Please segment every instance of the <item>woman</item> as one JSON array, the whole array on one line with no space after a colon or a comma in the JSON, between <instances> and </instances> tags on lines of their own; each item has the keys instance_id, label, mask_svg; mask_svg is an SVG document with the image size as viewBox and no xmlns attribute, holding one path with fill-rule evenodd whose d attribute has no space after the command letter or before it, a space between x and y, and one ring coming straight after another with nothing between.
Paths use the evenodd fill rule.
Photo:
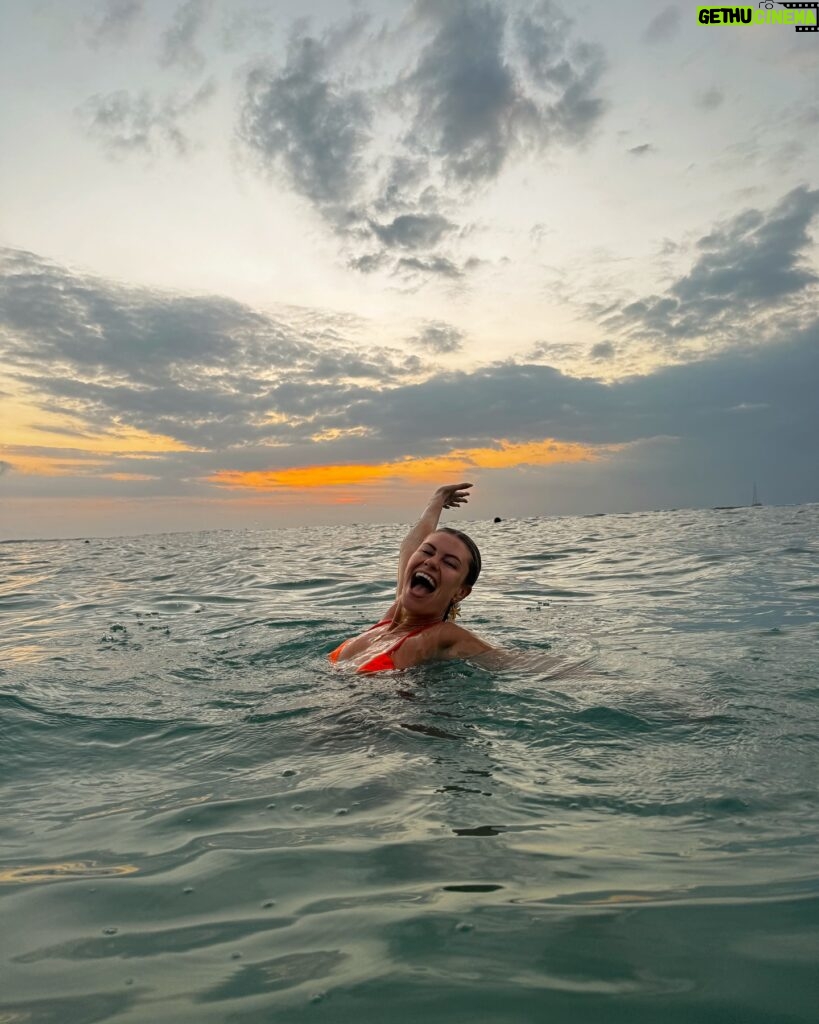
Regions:
<instances>
[{"instance_id":1,"label":"woman","mask_svg":"<svg viewBox=\"0 0 819 1024\"><path fill-rule=\"evenodd\" d=\"M453 621L459 602L469 595L480 571L480 553L472 540L460 531L437 527L442 509L457 507L467 502L469 483L439 487L417 524L409 531L400 548L396 599L382 620L363 634L345 642L328 656L332 662L349 662L359 673L408 668L428 661L470 657L494 650L491 646Z\"/></svg>"}]
</instances>

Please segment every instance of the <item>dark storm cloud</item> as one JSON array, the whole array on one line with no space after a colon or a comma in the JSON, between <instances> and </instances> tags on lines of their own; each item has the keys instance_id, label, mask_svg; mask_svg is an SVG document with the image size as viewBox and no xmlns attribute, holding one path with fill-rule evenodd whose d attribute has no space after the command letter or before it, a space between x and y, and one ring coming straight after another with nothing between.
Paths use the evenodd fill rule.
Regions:
<instances>
[{"instance_id":1,"label":"dark storm cloud","mask_svg":"<svg viewBox=\"0 0 819 1024\"><path fill-rule=\"evenodd\" d=\"M184 157L191 149L191 141L185 130L185 121L208 103L215 93L215 83L210 79L188 97L174 96L158 99L146 92L132 94L124 90L90 97L78 111L87 133L101 144L111 157L121 157L136 153L151 156L167 148Z\"/></svg>"},{"instance_id":2,"label":"dark storm cloud","mask_svg":"<svg viewBox=\"0 0 819 1024\"><path fill-rule=\"evenodd\" d=\"M666 343L742 328L746 333L754 317L763 317L771 311L789 307L798 320L803 314L801 307L808 288L819 280L804 258L812 240L808 231L819 210L819 191L800 186L788 193L768 211L749 209L720 224L697 242L699 254L689 272L672 283L663 295L652 295L628 304L604 320L606 325L640 336L659 339Z\"/></svg>"},{"instance_id":3,"label":"dark storm cloud","mask_svg":"<svg viewBox=\"0 0 819 1024\"><path fill-rule=\"evenodd\" d=\"M127 40L138 21L142 18L144 11L144 0L107 0L92 25L89 38L92 45L97 46L112 44L121 44Z\"/></svg>"},{"instance_id":4,"label":"dark storm cloud","mask_svg":"<svg viewBox=\"0 0 819 1024\"><path fill-rule=\"evenodd\" d=\"M452 325L439 321L431 321L426 324L420 333L411 339L412 343L428 351L439 354L448 354L461 350L463 346L464 333Z\"/></svg>"},{"instance_id":5,"label":"dark storm cloud","mask_svg":"<svg viewBox=\"0 0 819 1024\"><path fill-rule=\"evenodd\" d=\"M195 71L201 69L205 62L204 56L196 45L197 37L209 17L212 7L212 0L187 0L176 9L171 24L162 36L162 46L158 61L162 67L180 66Z\"/></svg>"},{"instance_id":6,"label":"dark storm cloud","mask_svg":"<svg viewBox=\"0 0 819 1024\"><path fill-rule=\"evenodd\" d=\"M391 35L404 66L376 85L359 79L343 55L352 44L373 58L383 46L384 33L366 36L368 22L363 16L320 35L311 34L303 22L294 27L284 64L258 65L247 74L240 118L240 136L264 170L278 177L311 202L349 248L348 265L368 273L380 269L455 279L475 265L455 252L460 235L457 213L478 189L493 183L512 160L550 146L577 145L587 138L602 114L603 104L596 91L604 64L601 50L571 39L571 22L551 3L541 2L511 9L497 0L454 0L446 4L416 0L400 30ZM400 249L416 249L418 256L402 257Z\"/></svg>"},{"instance_id":7,"label":"dark storm cloud","mask_svg":"<svg viewBox=\"0 0 819 1024\"><path fill-rule=\"evenodd\" d=\"M674 6L669 6L657 13L650 21L643 33L642 38L645 43L652 44L664 42L674 37L679 31L681 24L681 17L679 9Z\"/></svg>"}]
</instances>

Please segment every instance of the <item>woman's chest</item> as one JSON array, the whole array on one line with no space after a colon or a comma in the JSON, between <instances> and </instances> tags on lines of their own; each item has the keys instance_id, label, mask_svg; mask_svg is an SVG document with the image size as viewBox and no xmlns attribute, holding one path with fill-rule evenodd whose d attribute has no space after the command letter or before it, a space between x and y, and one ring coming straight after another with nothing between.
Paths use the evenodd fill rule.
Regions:
<instances>
[{"instance_id":1,"label":"woman's chest","mask_svg":"<svg viewBox=\"0 0 819 1024\"><path fill-rule=\"evenodd\" d=\"M384 629L372 630L350 640L344 647L340 660L351 663L357 668L366 668L372 662L377 662L379 667L402 669L422 662L431 657L434 646L434 628L402 632Z\"/></svg>"}]
</instances>

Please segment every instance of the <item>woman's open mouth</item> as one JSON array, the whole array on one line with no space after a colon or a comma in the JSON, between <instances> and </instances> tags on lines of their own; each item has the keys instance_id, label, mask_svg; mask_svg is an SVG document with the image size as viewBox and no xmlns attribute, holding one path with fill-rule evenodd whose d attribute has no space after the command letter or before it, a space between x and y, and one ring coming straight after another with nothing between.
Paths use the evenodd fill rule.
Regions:
<instances>
[{"instance_id":1,"label":"woman's open mouth","mask_svg":"<svg viewBox=\"0 0 819 1024\"><path fill-rule=\"evenodd\" d=\"M433 578L428 574L422 571L417 571L412 576L410 582L410 591L416 596L422 596L433 593L437 586Z\"/></svg>"}]
</instances>

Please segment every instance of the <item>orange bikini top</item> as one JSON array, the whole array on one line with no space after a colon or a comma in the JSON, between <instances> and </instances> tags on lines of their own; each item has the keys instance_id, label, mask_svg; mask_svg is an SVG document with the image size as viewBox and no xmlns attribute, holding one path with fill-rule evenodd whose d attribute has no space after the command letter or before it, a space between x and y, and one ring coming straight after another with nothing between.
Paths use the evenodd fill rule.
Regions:
<instances>
[{"instance_id":1,"label":"orange bikini top","mask_svg":"<svg viewBox=\"0 0 819 1024\"><path fill-rule=\"evenodd\" d=\"M394 652L398 650L406 640L439 623L433 622L409 632L402 637L386 651L375 656L363 664L356 670L358 673L394 670L396 667L392 656ZM341 651L349 641L345 641L328 655L328 659L334 663L338 661ZM370 627L367 631L370 631L388 623L391 619L386 619Z\"/></svg>"}]
</instances>

